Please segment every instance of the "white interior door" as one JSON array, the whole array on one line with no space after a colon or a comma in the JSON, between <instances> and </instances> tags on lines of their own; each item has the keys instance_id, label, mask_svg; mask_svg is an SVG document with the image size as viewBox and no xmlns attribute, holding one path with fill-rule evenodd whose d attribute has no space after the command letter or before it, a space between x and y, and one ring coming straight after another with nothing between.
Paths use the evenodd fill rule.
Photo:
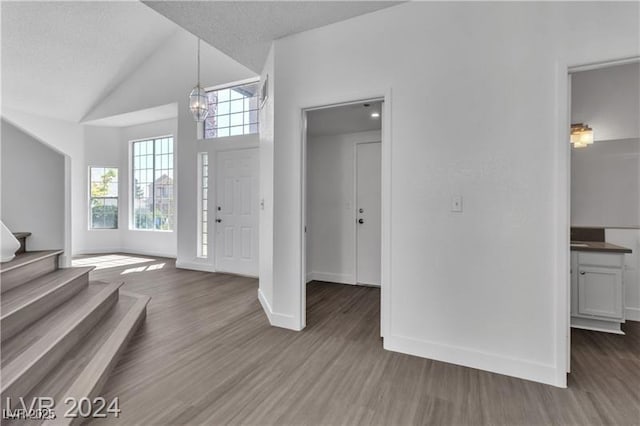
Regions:
<instances>
[{"instance_id":1,"label":"white interior door","mask_svg":"<svg viewBox=\"0 0 640 426\"><path fill-rule=\"evenodd\" d=\"M357 242L356 250L357 254L356 263L356 282L362 284L380 286L381 280L381 142L375 143L356 144L356 226Z\"/></svg>"},{"instance_id":2,"label":"white interior door","mask_svg":"<svg viewBox=\"0 0 640 426\"><path fill-rule=\"evenodd\" d=\"M232 151L217 152L216 173L216 205L215 262L217 271L254 276L258 276L258 154L257 149L244 149Z\"/></svg>"}]
</instances>

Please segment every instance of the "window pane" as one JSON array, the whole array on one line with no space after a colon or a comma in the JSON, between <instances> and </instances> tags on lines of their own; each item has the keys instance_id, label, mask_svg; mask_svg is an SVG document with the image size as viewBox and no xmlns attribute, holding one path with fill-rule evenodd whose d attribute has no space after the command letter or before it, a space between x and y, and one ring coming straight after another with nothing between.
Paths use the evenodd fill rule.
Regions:
<instances>
[{"instance_id":1,"label":"window pane","mask_svg":"<svg viewBox=\"0 0 640 426\"><path fill-rule=\"evenodd\" d=\"M231 101L230 108L230 112L233 113L238 113L243 112L244 108L244 103L242 99L238 100Z\"/></svg>"},{"instance_id":2,"label":"window pane","mask_svg":"<svg viewBox=\"0 0 640 426\"><path fill-rule=\"evenodd\" d=\"M257 133L258 126L247 126L245 125L258 123L258 99L257 92L259 91L260 83L256 82L254 83L246 84L207 93L209 104L209 116L204 123L204 134L205 138L222 137L233 135L253 133ZM232 127L240 127L240 129L229 129Z\"/></svg>"},{"instance_id":3,"label":"window pane","mask_svg":"<svg viewBox=\"0 0 640 426\"><path fill-rule=\"evenodd\" d=\"M230 111L230 104L229 102L226 102L222 103L218 103L217 112L218 115L228 114Z\"/></svg>"},{"instance_id":4,"label":"window pane","mask_svg":"<svg viewBox=\"0 0 640 426\"><path fill-rule=\"evenodd\" d=\"M228 127L229 125L229 115L222 115L217 117L217 127L219 128Z\"/></svg>"},{"instance_id":5,"label":"window pane","mask_svg":"<svg viewBox=\"0 0 640 426\"><path fill-rule=\"evenodd\" d=\"M243 125L243 113L239 113L237 114L231 114L230 117L230 125L233 126Z\"/></svg>"},{"instance_id":6,"label":"window pane","mask_svg":"<svg viewBox=\"0 0 640 426\"><path fill-rule=\"evenodd\" d=\"M173 137L166 137L134 143L133 180L133 216L132 220L134 229L150 229L173 230ZM105 217L105 221L112 221L113 217Z\"/></svg>"},{"instance_id":7,"label":"window pane","mask_svg":"<svg viewBox=\"0 0 640 426\"><path fill-rule=\"evenodd\" d=\"M230 128L230 136L241 135L243 134L243 126L236 126Z\"/></svg>"},{"instance_id":8,"label":"window pane","mask_svg":"<svg viewBox=\"0 0 640 426\"><path fill-rule=\"evenodd\" d=\"M225 90L220 90L216 93L218 93L217 98L218 102L222 102L227 101L230 99L230 90L228 89L223 89Z\"/></svg>"},{"instance_id":9,"label":"window pane","mask_svg":"<svg viewBox=\"0 0 640 426\"><path fill-rule=\"evenodd\" d=\"M233 100L243 99L245 97L242 92L243 91L236 89L238 88L232 88L230 91L230 99Z\"/></svg>"}]
</instances>

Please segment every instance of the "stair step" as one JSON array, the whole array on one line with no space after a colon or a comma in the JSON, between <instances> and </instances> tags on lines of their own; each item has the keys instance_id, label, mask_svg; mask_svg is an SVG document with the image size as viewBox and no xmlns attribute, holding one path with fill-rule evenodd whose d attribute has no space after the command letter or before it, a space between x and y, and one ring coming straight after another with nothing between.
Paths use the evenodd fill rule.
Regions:
<instances>
[{"instance_id":1,"label":"stair step","mask_svg":"<svg viewBox=\"0 0 640 426\"><path fill-rule=\"evenodd\" d=\"M82 268L69 268L57 270L8 291L2 295L0 321L1 337L2 341L14 336L20 331L69 299L88 285L89 280L88 274L94 267L84 267Z\"/></svg>"},{"instance_id":2,"label":"stair step","mask_svg":"<svg viewBox=\"0 0 640 426\"><path fill-rule=\"evenodd\" d=\"M44 251L36 251L17 254L14 259L8 262L0 263L1 291L3 293L55 270L58 268L58 256L63 253L63 250L46 250Z\"/></svg>"},{"instance_id":3,"label":"stair step","mask_svg":"<svg viewBox=\"0 0 640 426\"><path fill-rule=\"evenodd\" d=\"M65 360L56 367L56 371L48 376L36 386L27 399L41 395L49 395L53 397L57 407L56 412L57 416L55 420L44 422L45 425L68 425L82 423L82 418L65 418L64 413L70 406L63 404L66 398L71 397L78 401L82 398L92 399L98 396L108 377L128 343L144 320L149 297L121 291L120 299L107 318L91 330L89 337L84 341L80 343L71 351L74 355Z\"/></svg>"},{"instance_id":4,"label":"stair step","mask_svg":"<svg viewBox=\"0 0 640 426\"><path fill-rule=\"evenodd\" d=\"M1 400L3 405L8 397L15 401L19 396L24 396L50 372L54 366L64 359L71 349L84 339L87 334L115 304L118 300L118 290L122 283L103 284L99 292L83 303L78 298L74 297L62 307L53 311L29 327L23 332L3 344L2 363L3 379L1 393ZM8 348L10 353L9 357L5 359L5 352ZM64 315L57 315L59 311L64 311ZM57 317L57 321L51 321L51 317ZM42 333L46 326L48 321L48 330ZM26 339L30 344L24 345ZM98 285L92 283L91 287ZM15 346L21 346L18 350Z\"/></svg>"}]
</instances>

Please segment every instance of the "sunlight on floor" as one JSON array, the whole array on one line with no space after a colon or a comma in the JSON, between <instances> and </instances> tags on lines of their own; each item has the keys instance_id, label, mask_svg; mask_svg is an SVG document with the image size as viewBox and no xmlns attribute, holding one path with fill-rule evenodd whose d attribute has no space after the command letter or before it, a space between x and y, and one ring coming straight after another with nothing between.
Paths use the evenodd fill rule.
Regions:
<instances>
[{"instance_id":1,"label":"sunlight on floor","mask_svg":"<svg viewBox=\"0 0 640 426\"><path fill-rule=\"evenodd\" d=\"M147 266L142 266L134 268L130 268L123 271L120 275L123 275L131 273L139 272L152 271L161 269L165 266L165 262L160 264L156 264Z\"/></svg>"},{"instance_id":2,"label":"sunlight on floor","mask_svg":"<svg viewBox=\"0 0 640 426\"><path fill-rule=\"evenodd\" d=\"M101 255L97 256L93 256L79 259L74 259L71 266L78 267L95 266L96 270L118 267L143 263L154 262L156 259L142 257L138 257L123 255Z\"/></svg>"}]
</instances>

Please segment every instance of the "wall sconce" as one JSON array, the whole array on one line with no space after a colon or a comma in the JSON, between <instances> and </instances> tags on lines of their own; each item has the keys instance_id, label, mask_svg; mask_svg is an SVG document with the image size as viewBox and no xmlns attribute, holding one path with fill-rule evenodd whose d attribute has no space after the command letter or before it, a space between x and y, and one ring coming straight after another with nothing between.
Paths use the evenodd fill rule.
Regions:
<instances>
[{"instance_id":1,"label":"wall sconce","mask_svg":"<svg viewBox=\"0 0 640 426\"><path fill-rule=\"evenodd\" d=\"M594 143L593 129L587 125L582 123L577 123L575 124L571 124L571 129L570 142L574 148L581 148L585 147Z\"/></svg>"}]
</instances>

